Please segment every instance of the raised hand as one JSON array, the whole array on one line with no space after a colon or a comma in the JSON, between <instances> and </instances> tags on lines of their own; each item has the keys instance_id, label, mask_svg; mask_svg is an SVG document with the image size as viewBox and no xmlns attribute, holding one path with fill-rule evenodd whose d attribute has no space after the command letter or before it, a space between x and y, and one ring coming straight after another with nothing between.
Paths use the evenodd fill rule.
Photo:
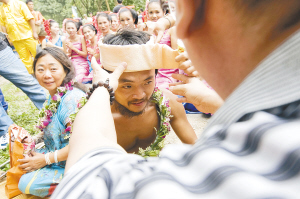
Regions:
<instances>
[{"instance_id":1,"label":"raised hand","mask_svg":"<svg viewBox=\"0 0 300 199\"><path fill-rule=\"evenodd\" d=\"M175 61L178 62L183 62L179 65L179 69L183 70L189 77L199 77L199 74L197 70L196 70L188 56L187 52L186 51L182 53L175 58Z\"/></svg>"},{"instance_id":2,"label":"raised hand","mask_svg":"<svg viewBox=\"0 0 300 199\"><path fill-rule=\"evenodd\" d=\"M218 109L224 102L218 94L213 90L209 88L199 79L195 77L188 77L185 75L177 74L173 74L172 77L176 79L181 81L181 82L170 84L170 90L173 94L183 96L182 98L178 98L177 101L181 103L185 102L193 104L199 111L206 113L215 113Z\"/></svg>"},{"instance_id":3,"label":"raised hand","mask_svg":"<svg viewBox=\"0 0 300 199\"><path fill-rule=\"evenodd\" d=\"M102 65L99 65L96 60L94 56L91 61L91 65L92 67L94 72L93 83L99 83L97 82L101 81L105 82L108 78L109 80L109 85L115 90L117 89L118 85L118 81L120 77L125 70L127 66L127 63L124 62L119 65L115 70L114 72L110 74L102 68Z\"/></svg>"}]
</instances>

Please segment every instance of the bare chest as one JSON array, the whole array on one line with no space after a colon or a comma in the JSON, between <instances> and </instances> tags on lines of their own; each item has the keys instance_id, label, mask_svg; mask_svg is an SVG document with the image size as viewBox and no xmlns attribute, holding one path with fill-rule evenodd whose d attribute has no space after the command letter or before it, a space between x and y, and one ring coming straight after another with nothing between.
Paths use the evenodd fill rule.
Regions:
<instances>
[{"instance_id":1,"label":"bare chest","mask_svg":"<svg viewBox=\"0 0 300 199\"><path fill-rule=\"evenodd\" d=\"M156 133L155 128L158 129L159 127L159 118L155 107L152 107L144 113L142 115L130 118L125 118L121 116L114 116L114 120L116 128L117 136L117 141L126 151L130 153L135 152L137 153L139 148L145 148L155 141Z\"/></svg>"}]
</instances>

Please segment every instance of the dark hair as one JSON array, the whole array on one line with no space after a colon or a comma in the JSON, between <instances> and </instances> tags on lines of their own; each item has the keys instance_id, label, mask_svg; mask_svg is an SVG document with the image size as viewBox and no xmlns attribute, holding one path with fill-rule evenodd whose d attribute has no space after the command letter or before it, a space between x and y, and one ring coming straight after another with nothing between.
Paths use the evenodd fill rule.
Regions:
<instances>
[{"instance_id":1,"label":"dark hair","mask_svg":"<svg viewBox=\"0 0 300 199\"><path fill-rule=\"evenodd\" d=\"M123 1L124 0L117 0L117 1L120 5Z\"/></svg>"},{"instance_id":2,"label":"dark hair","mask_svg":"<svg viewBox=\"0 0 300 199\"><path fill-rule=\"evenodd\" d=\"M107 18L108 22L112 22L110 21L112 20L110 15L106 13L102 12L100 14L99 12L96 16L97 23L98 23L98 19L99 17L103 17Z\"/></svg>"},{"instance_id":3,"label":"dark hair","mask_svg":"<svg viewBox=\"0 0 300 199\"><path fill-rule=\"evenodd\" d=\"M30 3L28 2L33 2L33 0L26 0L26 4Z\"/></svg>"},{"instance_id":4,"label":"dark hair","mask_svg":"<svg viewBox=\"0 0 300 199\"><path fill-rule=\"evenodd\" d=\"M121 13L128 12L128 10L131 14L135 25L138 24L138 15L136 11L132 9L124 8L122 8L119 12L119 16L120 18Z\"/></svg>"},{"instance_id":5,"label":"dark hair","mask_svg":"<svg viewBox=\"0 0 300 199\"><path fill-rule=\"evenodd\" d=\"M74 66L66 54L61 50L55 47L46 47L36 55L36 56L33 63L33 69L35 74L36 65L37 61L41 58L48 54L49 54L60 63L61 63L63 67L66 74L65 78L64 78L62 83L61 86L63 86L68 83L73 79L74 79L76 75ZM77 82L73 86L85 92L86 89L85 89L84 85L81 84Z\"/></svg>"},{"instance_id":6,"label":"dark hair","mask_svg":"<svg viewBox=\"0 0 300 199\"><path fill-rule=\"evenodd\" d=\"M142 31L138 31L127 28L119 30L116 34L109 34L104 37L103 42L104 44L113 45L122 45L145 44L150 40L151 35L148 33ZM159 70L155 69L155 73L157 76L158 71Z\"/></svg>"},{"instance_id":7,"label":"dark hair","mask_svg":"<svg viewBox=\"0 0 300 199\"><path fill-rule=\"evenodd\" d=\"M81 20L77 22L76 22L72 20L67 20L65 23L65 29L68 22L69 23L73 23L75 26L77 30L78 32L79 30L82 25L82 24Z\"/></svg>"},{"instance_id":8,"label":"dark hair","mask_svg":"<svg viewBox=\"0 0 300 199\"><path fill-rule=\"evenodd\" d=\"M115 34L109 34L104 37L103 42L104 44L115 45L125 45L142 44L146 44L150 39L150 37L151 35L147 33L142 31L138 31L126 28L120 30Z\"/></svg>"},{"instance_id":9,"label":"dark hair","mask_svg":"<svg viewBox=\"0 0 300 199\"><path fill-rule=\"evenodd\" d=\"M53 25L54 24L56 23L57 24L60 24L54 20L50 19L52 20L49 20L50 25L50 29Z\"/></svg>"},{"instance_id":10,"label":"dark hair","mask_svg":"<svg viewBox=\"0 0 300 199\"><path fill-rule=\"evenodd\" d=\"M95 36L97 34L97 30L94 25L90 24L87 24L83 26L82 31L83 33L83 29L87 27L88 27L95 32Z\"/></svg>"},{"instance_id":11,"label":"dark hair","mask_svg":"<svg viewBox=\"0 0 300 199\"><path fill-rule=\"evenodd\" d=\"M143 12L145 11L141 8L140 11Z\"/></svg>"},{"instance_id":12,"label":"dark hair","mask_svg":"<svg viewBox=\"0 0 300 199\"><path fill-rule=\"evenodd\" d=\"M148 8L146 9L148 9L150 4L153 3L158 3L164 14L166 14L170 13L170 8L168 2L163 2L160 0L150 0L149 5L148 3Z\"/></svg>"}]
</instances>

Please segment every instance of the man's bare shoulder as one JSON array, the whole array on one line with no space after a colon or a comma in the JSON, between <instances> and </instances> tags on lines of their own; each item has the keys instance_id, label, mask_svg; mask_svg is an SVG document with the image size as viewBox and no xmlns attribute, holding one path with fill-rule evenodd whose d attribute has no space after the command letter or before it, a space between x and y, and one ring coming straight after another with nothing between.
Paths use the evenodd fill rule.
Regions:
<instances>
[{"instance_id":1,"label":"man's bare shoulder","mask_svg":"<svg viewBox=\"0 0 300 199\"><path fill-rule=\"evenodd\" d=\"M174 115L175 113L175 116L177 112L181 110L179 109L183 109L183 108L182 104L177 101L177 96L175 95L170 91L166 89L161 89L161 91L162 91L165 98L165 100L169 100L169 105L171 109L171 114Z\"/></svg>"}]
</instances>

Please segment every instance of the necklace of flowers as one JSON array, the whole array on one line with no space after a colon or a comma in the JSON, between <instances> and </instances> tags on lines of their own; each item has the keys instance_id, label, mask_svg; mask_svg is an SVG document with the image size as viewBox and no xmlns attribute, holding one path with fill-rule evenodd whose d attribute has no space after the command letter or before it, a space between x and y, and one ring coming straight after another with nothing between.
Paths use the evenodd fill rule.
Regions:
<instances>
[{"instance_id":1,"label":"necklace of flowers","mask_svg":"<svg viewBox=\"0 0 300 199\"><path fill-rule=\"evenodd\" d=\"M73 90L73 86L74 82L72 79L69 83L65 84L65 86L57 88L57 93L51 97L50 102L46 101L43 107L39 112L38 116L39 118L37 122L36 128L43 132L43 131L52 121L52 119L51 119L53 116L57 111L57 109L61 101L61 99L69 90Z\"/></svg>"},{"instance_id":2,"label":"necklace of flowers","mask_svg":"<svg viewBox=\"0 0 300 199\"><path fill-rule=\"evenodd\" d=\"M158 109L157 111L160 118L160 128L157 130L154 126L154 128L156 132L156 138L154 142L148 147L145 149L139 148L138 156L139 155L145 157L154 157L158 156L161 150L164 146L164 140L166 136L169 133L170 129L170 118L172 117L171 113L171 109L169 106L169 100L164 100L163 94L162 91L157 88L156 87L152 95L152 102L153 102L157 105ZM79 111L87 102L87 101L86 97L82 97L78 102L77 107L74 114L71 114L67 120L68 123L71 124L65 131L64 133L67 132L72 132L73 123L75 120L76 116ZM66 135L65 138L66 139L70 138L70 135Z\"/></svg>"},{"instance_id":3,"label":"necklace of flowers","mask_svg":"<svg viewBox=\"0 0 300 199\"><path fill-rule=\"evenodd\" d=\"M165 137L169 134L170 130L170 118L174 116L171 115L171 109L169 105L169 100L164 100L164 97L162 91L157 88L156 87L152 96L152 102L154 102L157 106L158 110L157 111L160 118L160 128L157 130L154 126L156 133L156 138L154 142L149 146L145 149L139 148L138 155L145 157L154 157L158 156L161 150L164 146L164 141Z\"/></svg>"}]
</instances>

